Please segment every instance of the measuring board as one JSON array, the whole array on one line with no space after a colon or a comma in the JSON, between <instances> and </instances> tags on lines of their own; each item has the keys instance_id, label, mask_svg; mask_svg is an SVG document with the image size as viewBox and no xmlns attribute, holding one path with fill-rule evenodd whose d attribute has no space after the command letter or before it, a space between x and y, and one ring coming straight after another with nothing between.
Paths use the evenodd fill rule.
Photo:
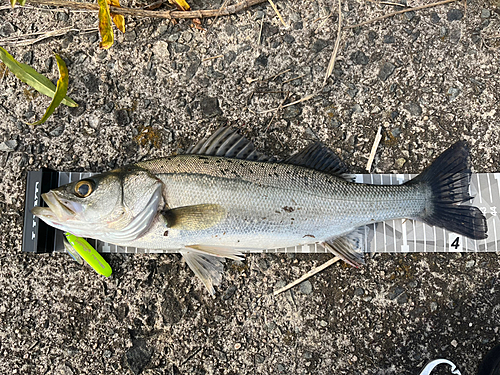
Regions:
<instances>
[{"instance_id":1,"label":"measuring board","mask_svg":"<svg viewBox=\"0 0 500 375\"><path fill-rule=\"evenodd\" d=\"M469 194L474 197L472 204L478 207L486 217L488 228L488 238L484 240L473 240L437 227L430 226L418 221L406 219L391 220L381 223L377 223L364 226L367 252L398 253L423 252L497 252L500 247L500 219L496 210L500 207L500 173L481 173L472 175ZM31 208L42 204L41 194L59 186L92 176L96 173L76 172L58 172L47 169L38 171L28 172L23 237L23 251L39 253L58 251L64 251L63 233L49 226L31 214ZM392 185L401 184L417 175L401 174L356 174L354 182L379 185ZM166 253L175 251L142 249L133 247L123 247L92 239L88 239L89 243L99 252L108 253ZM271 253L324 253L329 251L317 244L253 251Z\"/></svg>"}]
</instances>

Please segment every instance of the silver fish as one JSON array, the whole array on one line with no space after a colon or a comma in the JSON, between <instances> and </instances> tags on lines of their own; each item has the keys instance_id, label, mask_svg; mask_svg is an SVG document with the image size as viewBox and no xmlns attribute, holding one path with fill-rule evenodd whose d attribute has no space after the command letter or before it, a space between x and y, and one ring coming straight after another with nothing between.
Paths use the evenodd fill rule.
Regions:
<instances>
[{"instance_id":1,"label":"silver fish","mask_svg":"<svg viewBox=\"0 0 500 375\"><path fill-rule=\"evenodd\" d=\"M364 250L364 232L356 230L366 224L400 218L412 218L476 239L485 239L487 230L486 219L478 208L459 204L471 199L468 192L470 178L469 151L465 142L457 142L417 177L401 186L380 186L352 183L346 167L332 151L319 143L314 143L302 151L279 163L256 151L250 142L230 128L221 128L209 138L202 141L185 154L138 163L62 186L42 195L48 207L35 207L32 212L48 224L78 236L94 238L118 245L160 250L177 250L212 294L221 277L224 258L241 259L242 253L264 249L320 243L353 265L361 263Z\"/></svg>"}]
</instances>

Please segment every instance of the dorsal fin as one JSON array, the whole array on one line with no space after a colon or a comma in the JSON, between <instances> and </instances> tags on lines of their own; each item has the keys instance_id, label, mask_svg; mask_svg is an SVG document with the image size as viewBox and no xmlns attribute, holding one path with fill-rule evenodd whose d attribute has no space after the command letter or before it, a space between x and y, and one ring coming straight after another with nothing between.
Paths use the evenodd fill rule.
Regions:
<instances>
[{"instance_id":1,"label":"dorsal fin","mask_svg":"<svg viewBox=\"0 0 500 375\"><path fill-rule=\"evenodd\" d=\"M237 133L235 129L230 127L221 127L209 137L202 140L195 145L190 147L186 153L189 154L193 154L213 156L217 156L255 161L274 161L276 160L255 150L253 143L244 137Z\"/></svg>"},{"instance_id":2,"label":"dorsal fin","mask_svg":"<svg viewBox=\"0 0 500 375\"><path fill-rule=\"evenodd\" d=\"M340 177L348 179L349 170L345 164L341 160L332 150L325 146L320 142L315 142L305 148L301 151L289 157L282 162L284 163L291 164L305 167L313 169Z\"/></svg>"}]
</instances>

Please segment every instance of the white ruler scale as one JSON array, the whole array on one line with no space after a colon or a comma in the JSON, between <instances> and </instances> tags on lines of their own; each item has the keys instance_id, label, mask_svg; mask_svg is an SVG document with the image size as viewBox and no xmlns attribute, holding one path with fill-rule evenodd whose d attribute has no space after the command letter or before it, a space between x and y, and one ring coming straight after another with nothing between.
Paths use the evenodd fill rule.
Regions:
<instances>
[{"instance_id":1,"label":"white ruler scale","mask_svg":"<svg viewBox=\"0 0 500 375\"><path fill-rule=\"evenodd\" d=\"M472 240L440 228L430 226L418 221L403 219L393 220L365 226L367 252L396 253L423 252L498 252L500 247L500 221L497 210L500 206L500 173L480 173L472 175L470 189L470 193L474 198L471 203L476 206L483 212L487 219L488 229L488 238L484 240ZM355 176L355 182L360 183L383 185L391 185L400 184L416 176L407 174L360 174ZM95 240L88 241L100 252L107 253L162 253L171 251L142 249L130 247L122 247ZM270 249L257 252L276 253L323 253L327 252L322 246L315 244L286 248ZM70 182L91 176L93 173L59 172L59 186ZM54 251L64 251L62 232L57 231L54 241Z\"/></svg>"}]
</instances>

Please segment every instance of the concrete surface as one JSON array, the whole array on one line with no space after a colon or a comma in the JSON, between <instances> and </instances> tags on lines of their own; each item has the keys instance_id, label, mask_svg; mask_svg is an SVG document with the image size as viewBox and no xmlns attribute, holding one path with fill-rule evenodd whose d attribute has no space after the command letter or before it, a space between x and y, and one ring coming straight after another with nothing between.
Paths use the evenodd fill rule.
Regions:
<instances>
[{"instance_id":1,"label":"concrete surface","mask_svg":"<svg viewBox=\"0 0 500 375\"><path fill-rule=\"evenodd\" d=\"M255 142L259 149L282 158L299 149L315 136L338 152L356 173L363 170L379 125L385 134L374 163L374 173L418 172L454 141L465 138L471 144L473 169L478 172L500 172L499 2L491 1L458 2L394 17L354 29L345 29L333 77L320 89L333 48L337 27L336 3L322 0L295 1L277 0L276 4L290 27L285 29L268 3L231 16L202 21L205 32L193 29L189 20L174 25L166 21L126 17L127 31L108 52L99 50L95 13L22 8L0 10L0 44L20 59L57 81L54 51L67 61L70 77L69 95L81 105L78 109L59 108L47 123L34 128L25 124L41 117L50 100L34 94L11 74L0 78L0 212L0 374L418 374L427 362L440 357L453 361L464 374L474 374L483 355L500 340L499 254L432 254L376 255L359 271L343 265L335 265L291 291L274 298L268 293L327 260L328 256L249 255L244 263L228 262L224 280L213 300L177 255L106 256L115 273L108 280L75 263L66 255L29 255L20 253L26 171L47 167L62 170L105 171L119 165L178 152L223 124L233 124ZM401 8L364 1L343 0L344 25L357 23ZM79 29L23 47L7 44L5 38L64 28ZM321 89L321 93L313 99L277 112L263 112L304 96ZM195 8L218 8L222 1L189 3ZM145 6L145 2L131 0L122 4L131 7ZM450 373L444 365L435 374Z\"/></svg>"}]
</instances>

